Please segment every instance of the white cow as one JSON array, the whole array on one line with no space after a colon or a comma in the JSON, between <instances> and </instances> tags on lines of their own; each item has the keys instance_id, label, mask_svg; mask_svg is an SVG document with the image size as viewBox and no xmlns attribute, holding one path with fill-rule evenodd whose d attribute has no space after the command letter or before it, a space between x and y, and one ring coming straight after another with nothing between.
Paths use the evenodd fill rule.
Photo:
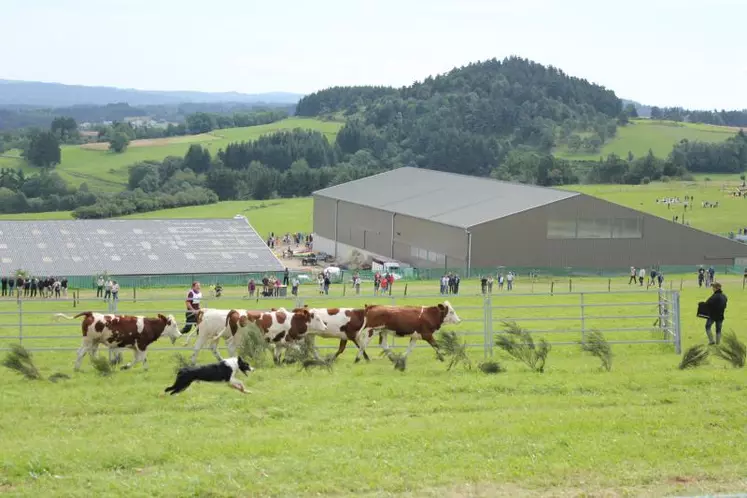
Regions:
<instances>
[{"instance_id":1,"label":"white cow","mask_svg":"<svg viewBox=\"0 0 747 498\"><path fill-rule=\"evenodd\" d=\"M220 337L225 337L229 354L229 358L235 356L235 346L233 335L225 332L227 325L227 316L232 310L225 310L209 308L205 308L198 311L196 319L197 325L195 329L197 336L193 353L191 357L191 364L196 364L197 357L201 349L207 346L219 362L223 359L218 352L218 344ZM188 345L190 337L193 333L190 333L185 344Z\"/></svg>"}]
</instances>

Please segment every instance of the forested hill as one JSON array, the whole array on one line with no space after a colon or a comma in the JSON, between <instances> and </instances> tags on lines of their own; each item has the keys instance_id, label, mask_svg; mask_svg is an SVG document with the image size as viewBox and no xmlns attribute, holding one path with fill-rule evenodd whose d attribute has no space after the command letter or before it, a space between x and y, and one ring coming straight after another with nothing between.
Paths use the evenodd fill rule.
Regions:
<instances>
[{"instance_id":1,"label":"forested hill","mask_svg":"<svg viewBox=\"0 0 747 498\"><path fill-rule=\"evenodd\" d=\"M557 68L544 66L522 58L513 57L499 61L495 59L472 64L400 89L381 87L336 87L306 96L297 105L297 115L344 114L348 122L338 135L338 143L343 153L352 154L361 149L369 149L377 159L392 166L411 165L475 175L514 176L510 171L496 171L513 150L526 149L548 154L558 142L578 133L595 136L603 141L616 133L617 120L622 111L622 103L612 91L578 78L570 77ZM539 180L536 173L522 174L522 180L533 182ZM571 172L556 171L556 175L565 176Z\"/></svg>"}]
</instances>

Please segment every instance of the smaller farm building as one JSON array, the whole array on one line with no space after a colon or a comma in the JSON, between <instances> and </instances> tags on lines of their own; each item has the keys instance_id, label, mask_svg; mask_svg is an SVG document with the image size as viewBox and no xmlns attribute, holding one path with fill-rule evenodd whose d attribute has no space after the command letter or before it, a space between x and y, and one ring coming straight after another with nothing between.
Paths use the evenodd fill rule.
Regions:
<instances>
[{"instance_id":1,"label":"smaller farm building","mask_svg":"<svg viewBox=\"0 0 747 498\"><path fill-rule=\"evenodd\" d=\"M150 220L128 219L45 221L0 221L0 274L9 275L20 269L34 276L88 276L105 273L119 277L127 276L182 275L185 282L198 275L276 272L285 268L244 217L238 216L232 219L168 219Z\"/></svg>"},{"instance_id":2,"label":"smaller farm building","mask_svg":"<svg viewBox=\"0 0 747 498\"><path fill-rule=\"evenodd\" d=\"M577 192L513 183L417 168L405 167L313 192L315 248L346 259L355 249L368 256L400 261L419 268L441 268L465 271L503 266L543 269L572 268L608 270L657 265L747 265L747 245Z\"/></svg>"}]
</instances>

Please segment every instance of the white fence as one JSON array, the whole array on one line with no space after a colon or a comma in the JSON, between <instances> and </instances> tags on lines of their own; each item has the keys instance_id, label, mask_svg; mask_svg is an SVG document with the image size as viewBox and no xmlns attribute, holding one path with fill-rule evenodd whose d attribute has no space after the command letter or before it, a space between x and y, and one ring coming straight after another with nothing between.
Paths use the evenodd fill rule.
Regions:
<instances>
[{"instance_id":1,"label":"white fence","mask_svg":"<svg viewBox=\"0 0 747 498\"><path fill-rule=\"evenodd\" d=\"M411 296L314 296L249 299L215 299L203 301L203 307L267 310L274 307L300 307L306 304L312 307L361 307L365 304L430 305L449 299L463 322L457 326L445 326L443 330L455 330L466 339L470 349L481 349L485 357L493 356L496 334L502 333L501 328L505 322L514 322L554 345L578 345L592 329L602 332L610 344L670 344L678 355L681 351L679 292L671 290L531 294L505 293L490 295L443 296L438 294ZM19 343L31 351L70 351L79 348L81 334L78 322L52 321L54 313L76 314L81 311L93 311L153 316L157 313L174 315L181 327L184 320L184 301L180 299L143 300L132 298L109 301L72 297L65 299L14 299L0 300L0 350L7 350L12 342ZM182 350L191 348L179 347L159 347L157 343L152 350ZM394 347L406 347L407 338L395 339ZM319 348L334 348L338 346L322 342ZM431 347L423 343L416 347Z\"/></svg>"}]
</instances>

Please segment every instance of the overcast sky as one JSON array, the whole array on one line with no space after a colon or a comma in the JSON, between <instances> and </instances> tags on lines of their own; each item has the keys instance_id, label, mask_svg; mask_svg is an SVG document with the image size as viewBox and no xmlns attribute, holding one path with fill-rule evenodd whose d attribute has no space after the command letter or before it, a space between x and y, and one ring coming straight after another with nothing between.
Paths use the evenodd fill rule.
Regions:
<instances>
[{"instance_id":1,"label":"overcast sky","mask_svg":"<svg viewBox=\"0 0 747 498\"><path fill-rule=\"evenodd\" d=\"M401 86L473 61L517 55L547 64L613 89L618 96L653 105L698 108L747 108L747 20L747 0L628 0L622 3L605 0L209 0L0 0L0 78L161 90L236 91L251 93L278 91L306 93L336 85L375 84Z\"/></svg>"}]
</instances>

